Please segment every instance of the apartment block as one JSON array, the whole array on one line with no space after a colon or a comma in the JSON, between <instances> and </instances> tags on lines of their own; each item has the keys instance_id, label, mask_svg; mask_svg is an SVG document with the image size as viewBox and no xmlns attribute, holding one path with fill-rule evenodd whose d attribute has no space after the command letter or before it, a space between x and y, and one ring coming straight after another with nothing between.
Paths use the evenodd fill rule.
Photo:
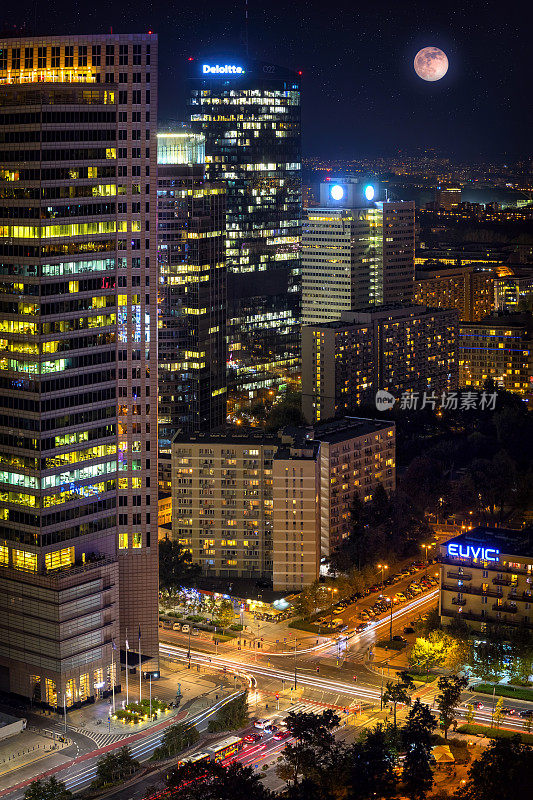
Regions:
<instances>
[{"instance_id":1,"label":"apartment block","mask_svg":"<svg viewBox=\"0 0 533 800\"><path fill-rule=\"evenodd\" d=\"M302 408L306 420L311 423L353 414L360 403L374 403L376 391L383 389L397 396L403 391L443 391L457 386L458 380L456 352L457 311L441 309L432 309L421 306L399 306L390 304L342 314L341 319L327 323L302 327Z\"/></svg>"},{"instance_id":2,"label":"apartment block","mask_svg":"<svg viewBox=\"0 0 533 800\"><path fill-rule=\"evenodd\" d=\"M495 274L491 268L481 269L472 264L460 266L446 266L442 264L428 264L416 268L414 290L414 303L435 308L443 308L454 309L458 312L459 319L467 321L478 321L492 312L494 308Z\"/></svg>"},{"instance_id":3,"label":"apartment block","mask_svg":"<svg viewBox=\"0 0 533 800\"><path fill-rule=\"evenodd\" d=\"M464 533L440 546L440 590L439 611L442 623L447 625L453 617L461 619L474 631L485 633L492 631L506 636L517 630L533 630L533 532L479 526Z\"/></svg>"},{"instance_id":4,"label":"apartment block","mask_svg":"<svg viewBox=\"0 0 533 800\"><path fill-rule=\"evenodd\" d=\"M530 401L533 395L533 322L530 314L522 313L491 315L480 322L472 323L461 323L459 327L458 344L459 375L460 385L482 388L487 380L491 379L500 387L523 396Z\"/></svg>"},{"instance_id":5,"label":"apartment block","mask_svg":"<svg viewBox=\"0 0 533 800\"><path fill-rule=\"evenodd\" d=\"M376 420L349 417L327 423L315 425L309 433L313 440L320 443L319 456L320 488L319 496L321 555L327 558L350 535L350 510L356 494L363 502L370 502L377 487L381 484L388 494L396 489L396 445L394 424Z\"/></svg>"}]
</instances>

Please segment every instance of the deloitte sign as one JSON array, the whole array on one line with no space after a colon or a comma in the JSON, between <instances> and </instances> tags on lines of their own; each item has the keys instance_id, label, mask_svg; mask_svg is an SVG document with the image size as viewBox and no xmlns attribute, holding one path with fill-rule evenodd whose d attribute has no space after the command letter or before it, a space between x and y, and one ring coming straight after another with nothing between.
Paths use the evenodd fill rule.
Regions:
<instances>
[{"instance_id":1,"label":"deloitte sign","mask_svg":"<svg viewBox=\"0 0 533 800\"><path fill-rule=\"evenodd\" d=\"M470 545L464 546L456 543L452 543L447 546L448 555L454 558L481 559L481 561L494 562L499 562L499 550L492 548L486 548L481 546L477 547Z\"/></svg>"},{"instance_id":2,"label":"deloitte sign","mask_svg":"<svg viewBox=\"0 0 533 800\"><path fill-rule=\"evenodd\" d=\"M205 75L209 74L222 75L241 75L245 74L244 68L240 66L230 65L212 65L204 64L202 67L202 71Z\"/></svg>"}]
</instances>

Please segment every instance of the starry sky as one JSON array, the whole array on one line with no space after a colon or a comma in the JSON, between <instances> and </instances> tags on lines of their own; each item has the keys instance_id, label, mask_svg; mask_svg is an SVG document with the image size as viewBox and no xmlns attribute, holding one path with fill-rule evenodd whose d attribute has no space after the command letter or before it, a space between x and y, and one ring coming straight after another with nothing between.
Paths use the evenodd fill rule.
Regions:
<instances>
[{"instance_id":1,"label":"starry sky","mask_svg":"<svg viewBox=\"0 0 533 800\"><path fill-rule=\"evenodd\" d=\"M250 56L303 71L302 121L304 155L337 158L391 156L400 151L410 154L429 147L458 160L511 160L531 156L531 133L533 126L533 104L531 100L533 4L487 0L393 0L337 0L248 0L248 36ZM4 0L1 6L0 23L9 26L25 24L40 34L96 33L105 32L144 32L150 29L160 35L160 122L186 121L187 57L225 53L243 54L245 0ZM412 64L417 50L428 45L435 45L446 51L451 65L446 76L437 83L426 83L415 75Z\"/></svg>"}]
</instances>

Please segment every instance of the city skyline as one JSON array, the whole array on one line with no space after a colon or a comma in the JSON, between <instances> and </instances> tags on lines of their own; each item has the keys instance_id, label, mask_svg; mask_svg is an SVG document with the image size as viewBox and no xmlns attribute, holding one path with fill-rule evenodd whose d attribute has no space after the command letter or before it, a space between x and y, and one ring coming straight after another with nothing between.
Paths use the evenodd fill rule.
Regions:
<instances>
[{"instance_id":1,"label":"city skyline","mask_svg":"<svg viewBox=\"0 0 533 800\"><path fill-rule=\"evenodd\" d=\"M419 148L434 148L459 158L520 158L530 154L524 131L531 127L533 110L523 97L521 88L531 72L527 57L526 26L518 8L507 8L504 16L496 3L469 6L456 2L441 8L417 2L411 4L412 15L394 7L354 9L340 6L325 16L322 5L312 1L304 6L274 2L263 8L256 0L249 0L249 56L302 71L303 156L353 157L359 155L391 154L399 149L411 152ZM117 4L110 8L97 3L73 13L70 5L60 0L44 12L29 3L16 4L11 0L4 7L3 23L8 30L16 26L36 27L36 34L67 33L73 29L99 32L145 30L161 34L160 123L187 120L187 59L205 56L245 56L244 1L231 5L209 2L200 8L188 1L177 6L170 3L163 7L127 5ZM449 71L442 80L430 83L417 78L412 63L417 51L428 44L438 46L448 54ZM331 43L317 51L317 41Z\"/></svg>"}]
</instances>

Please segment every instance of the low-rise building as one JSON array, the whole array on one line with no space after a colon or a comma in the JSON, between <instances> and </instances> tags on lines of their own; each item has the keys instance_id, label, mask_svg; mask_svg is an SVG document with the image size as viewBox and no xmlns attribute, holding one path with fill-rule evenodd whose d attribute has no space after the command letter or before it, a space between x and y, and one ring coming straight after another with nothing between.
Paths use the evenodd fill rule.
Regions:
<instances>
[{"instance_id":1,"label":"low-rise building","mask_svg":"<svg viewBox=\"0 0 533 800\"><path fill-rule=\"evenodd\" d=\"M440 546L440 592L439 613L444 624L449 623L451 618L460 617L474 630L486 632L490 629L497 629L505 633L518 627L533 631L533 531L520 531L479 526L448 541Z\"/></svg>"}]
</instances>

